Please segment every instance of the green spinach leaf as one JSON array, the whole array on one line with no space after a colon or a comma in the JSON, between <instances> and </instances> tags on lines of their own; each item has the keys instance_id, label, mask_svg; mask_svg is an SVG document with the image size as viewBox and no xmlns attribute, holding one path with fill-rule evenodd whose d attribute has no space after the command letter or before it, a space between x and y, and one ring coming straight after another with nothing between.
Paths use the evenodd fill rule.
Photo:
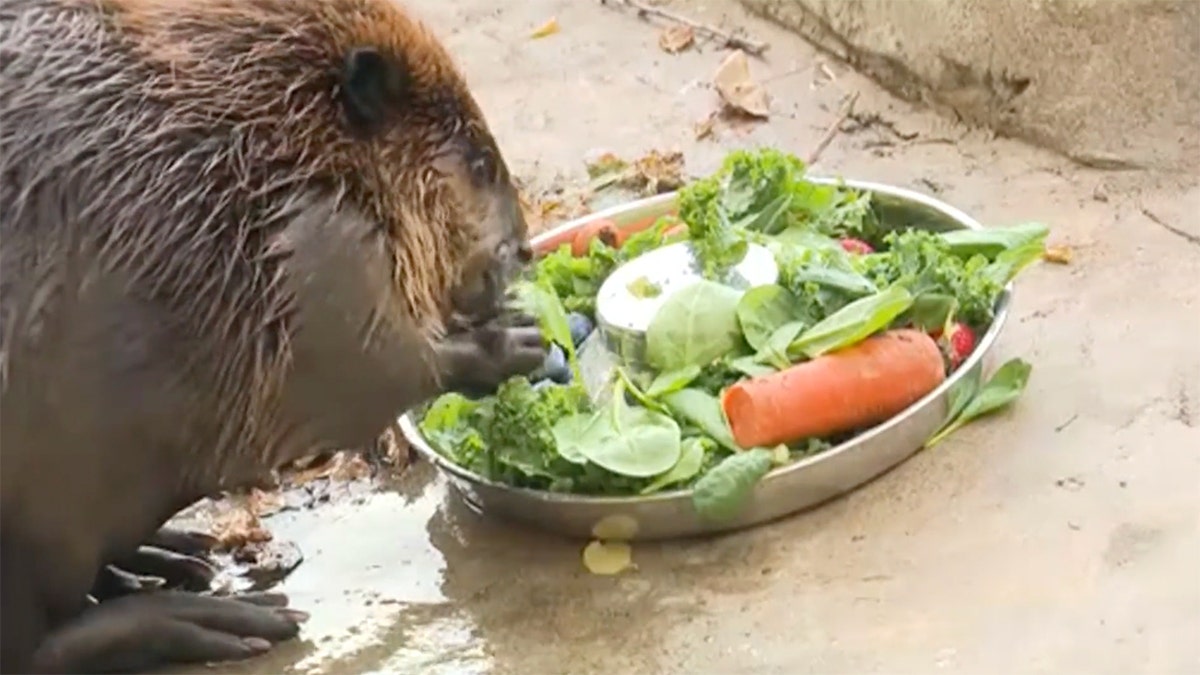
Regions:
<instances>
[{"instance_id":1,"label":"green spinach leaf","mask_svg":"<svg viewBox=\"0 0 1200 675\"><path fill-rule=\"evenodd\" d=\"M736 451L741 449L735 442L718 400L714 395L700 389L686 388L664 396L664 401L674 417L690 422L704 433L729 450Z\"/></svg>"},{"instance_id":2,"label":"green spinach leaf","mask_svg":"<svg viewBox=\"0 0 1200 675\"><path fill-rule=\"evenodd\" d=\"M742 337L737 317L737 306L741 296L740 292L728 286L708 280L701 280L674 293L667 299L651 321L646 334L646 358L650 365L660 372L677 370L689 366L703 366L737 348Z\"/></svg>"},{"instance_id":3,"label":"green spinach leaf","mask_svg":"<svg viewBox=\"0 0 1200 675\"><path fill-rule=\"evenodd\" d=\"M697 365L689 365L675 370L659 373L646 389L645 394L648 398L656 399L686 387L699 376L702 369Z\"/></svg>"},{"instance_id":4,"label":"green spinach leaf","mask_svg":"<svg viewBox=\"0 0 1200 675\"><path fill-rule=\"evenodd\" d=\"M557 294L547 286L534 282L523 281L514 284L514 289L521 309L535 318L543 335L563 349L571 369L575 381L582 381L582 378L572 337L567 313Z\"/></svg>"},{"instance_id":5,"label":"green spinach leaf","mask_svg":"<svg viewBox=\"0 0 1200 675\"><path fill-rule=\"evenodd\" d=\"M1004 363L993 375L969 400L965 405L961 404L961 398L965 397L965 392L959 395L960 401L952 401L952 408L961 405L961 411L927 441L924 447L929 448L936 444L952 433L973 420L1000 410L1010 405L1019 398L1025 387L1033 367L1024 360L1017 358Z\"/></svg>"},{"instance_id":6,"label":"green spinach leaf","mask_svg":"<svg viewBox=\"0 0 1200 675\"><path fill-rule=\"evenodd\" d=\"M911 306L914 297L902 286L893 286L874 295L863 298L849 304L801 334L789 347L789 352L802 354L810 358L855 344L890 325L893 320Z\"/></svg>"},{"instance_id":7,"label":"green spinach leaf","mask_svg":"<svg viewBox=\"0 0 1200 675\"><path fill-rule=\"evenodd\" d=\"M932 292L918 294L914 299L912 306L898 319L898 323L911 324L923 331L927 332L937 329L944 329L951 319L957 306L957 301L953 296L942 293Z\"/></svg>"},{"instance_id":8,"label":"green spinach leaf","mask_svg":"<svg viewBox=\"0 0 1200 675\"><path fill-rule=\"evenodd\" d=\"M1021 247L1031 243L1038 243L1040 248L1050 229L1041 223L1026 223L1004 228L968 229L954 230L942 233L941 237L949 246L950 253L965 259L977 255L983 255L990 260L995 259L1001 252Z\"/></svg>"},{"instance_id":9,"label":"green spinach leaf","mask_svg":"<svg viewBox=\"0 0 1200 675\"><path fill-rule=\"evenodd\" d=\"M746 500L756 485L772 468L773 453L768 449L756 448L747 451L734 453L710 470L697 481L693 489L693 505L699 517L714 522L728 522L741 512Z\"/></svg>"},{"instance_id":10,"label":"green spinach leaf","mask_svg":"<svg viewBox=\"0 0 1200 675\"><path fill-rule=\"evenodd\" d=\"M755 350L761 350L775 331L785 324L796 319L800 311L799 304L794 295L787 289L777 285L763 285L748 290L741 296L736 309L737 317L746 342Z\"/></svg>"},{"instance_id":11,"label":"green spinach leaf","mask_svg":"<svg viewBox=\"0 0 1200 675\"><path fill-rule=\"evenodd\" d=\"M671 469L654 480L641 490L641 494L645 495L661 491L664 487L686 482L693 478L701 469L707 452L711 451L712 442L700 437L693 437L682 440L680 458Z\"/></svg>"},{"instance_id":12,"label":"green spinach leaf","mask_svg":"<svg viewBox=\"0 0 1200 675\"><path fill-rule=\"evenodd\" d=\"M802 321L793 321L780 326L771 336L755 356L756 362L768 364L775 370L781 370L790 366L792 362L789 353L789 347L808 325Z\"/></svg>"}]
</instances>

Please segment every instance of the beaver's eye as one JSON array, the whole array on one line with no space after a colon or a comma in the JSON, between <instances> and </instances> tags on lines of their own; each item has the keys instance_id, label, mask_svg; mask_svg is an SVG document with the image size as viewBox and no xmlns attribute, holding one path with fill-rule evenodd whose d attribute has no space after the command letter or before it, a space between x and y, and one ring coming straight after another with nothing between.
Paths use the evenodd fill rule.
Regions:
<instances>
[{"instance_id":1,"label":"beaver's eye","mask_svg":"<svg viewBox=\"0 0 1200 675\"><path fill-rule=\"evenodd\" d=\"M496 170L496 165L491 153L485 150L472 152L468 157L468 167L473 180L479 184L489 184L495 180Z\"/></svg>"}]
</instances>

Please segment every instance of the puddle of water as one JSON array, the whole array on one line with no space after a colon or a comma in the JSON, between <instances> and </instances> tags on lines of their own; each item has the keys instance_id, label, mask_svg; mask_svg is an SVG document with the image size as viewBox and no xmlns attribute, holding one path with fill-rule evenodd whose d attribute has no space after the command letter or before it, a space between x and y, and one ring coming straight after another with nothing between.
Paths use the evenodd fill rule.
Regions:
<instances>
[{"instance_id":1,"label":"puddle of water","mask_svg":"<svg viewBox=\"0 0 1200 675\"><path fill-rule=\"evenodd\" d=\"M288 594L291 606L311 613L300 642L283 644L264 658L221 668L224 673L282 673L312 675L347 672L480 674L491 671L490 659L471 615L455 608L442 591L447 560L431 540L434 524L445 520L434 518L447 494L444 482L428 465L413 465L394 489L332 501L317 508L281 512L263 520L277 539L300 543L305 560L274 590Z\"/></svg>"}]
</instances>

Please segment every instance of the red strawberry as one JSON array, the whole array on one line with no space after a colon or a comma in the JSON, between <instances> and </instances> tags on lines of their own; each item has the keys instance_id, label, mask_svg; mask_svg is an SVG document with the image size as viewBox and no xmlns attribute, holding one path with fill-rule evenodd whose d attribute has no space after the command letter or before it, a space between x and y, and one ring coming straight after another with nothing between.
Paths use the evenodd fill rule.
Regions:
<instances>
[{"instance_id":1,"label":"red strawberry","mask_svg":"<svg viewBox=\"0 0 1200 675\"><path fill-rule=\"evenodd\" d=\"M844 238L840 240L840 244L843 250L852 254L869 254L874 252L874 249L867 243L861 240L853 238Z\"/></svg>"},{"instance_id":2,"label":"red strawberry","mask_svg":"<svg viewBox=\"0 0 1200 675\"><path fill-rule=\"evenodd\" d=\"M950 325L948 332L944 337L942 329L936 329L929 332L930 336L944 344L949 356L951 370L956 369L974 350L976 343L976 337L973 330L965 324L960 322L955 322Z\"/></svg>"}]
</instances>

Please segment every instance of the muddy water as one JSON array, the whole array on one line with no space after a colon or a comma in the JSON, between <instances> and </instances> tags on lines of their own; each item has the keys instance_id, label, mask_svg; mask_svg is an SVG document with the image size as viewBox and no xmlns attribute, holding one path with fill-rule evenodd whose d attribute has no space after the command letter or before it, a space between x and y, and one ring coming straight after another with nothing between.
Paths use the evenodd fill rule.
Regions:
<instances>
[{"instance_id":1,"label":"muddy water","mask_svg":"<svg viewBox=\"0 0 1200 675\"><path fill-rule=\"evenodd\" d=\"M684 577L708 567L717 551L701 546L678 558L651 544L634 551L639 573L615 578L590 576L580 565L582 544L479 516L465 507L431 466L418 462L394 485L375 493L335 500L312 509L284 511L263 520L277 538L297 543L306 560L275 589L289 594L292 606L312 613L298 640L279 646L275 652L247 663L219 666L220 673L406 673L471 675L478 673L561 672L562 664L573 659L580 667L597 668L604 662L620 662L626 668L658 670L659 645L685 617L694 616L704 603ZM204 667L166 670L162 673L215 672Z\"/></svg>"}]
</instances>

